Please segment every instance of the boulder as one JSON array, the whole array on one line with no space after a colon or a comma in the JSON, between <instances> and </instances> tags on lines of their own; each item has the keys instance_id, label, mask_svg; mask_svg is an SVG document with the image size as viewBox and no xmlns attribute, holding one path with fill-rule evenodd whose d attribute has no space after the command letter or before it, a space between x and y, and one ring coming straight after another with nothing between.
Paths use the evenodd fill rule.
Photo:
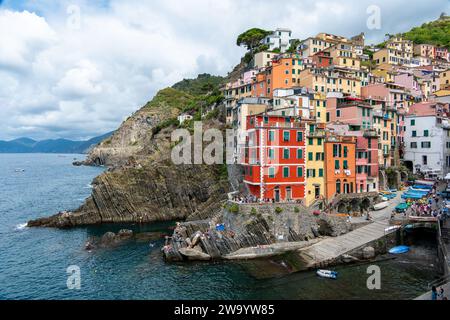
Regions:
<instances>
[{"instance_id":1,"label":"boulder","mask_svg":"<svg viewBox=\"0 0 450 320\"><path fill-rule=\"evenodd\" d=\"M373 247L369 246L363 249L363 258L366 259L373 259L375 256L376 255L375 250Z\"/></svg>"},{"instance_id":2,"label":"boulder","mask_svg":"<svg viewBox=\"0 0 450 320\"><path fill-rule=\"evenodd\" d=\"M132 238L134 234L132 230L129 230L123 229L118 232L117 237L121 239L128 239Z\"/></svg>"},{"instance_id":3,"label":"boulder","mask_svg":"<svg viewBox=\"0 0 450 320\"><path fill-rule=\"evenodd\" d=\"M100 241L102 245L110 245L114 243L115 243L116 237L115 233L111 232L107 232L102 236L101 241Z\"/></svg>"},{"instance_id":4,"label":"boulder","mask_svg":"<svg viewBox=\"0 0 450 320\"><path fill-rule=\"evenodd\" d=\"M189 260L194 261L207 261L211 260L211 256L203 252L201 252L195 249L186 248L182 248L178 250L180 254L185 257Z\"/></svg>"}]
</instances>

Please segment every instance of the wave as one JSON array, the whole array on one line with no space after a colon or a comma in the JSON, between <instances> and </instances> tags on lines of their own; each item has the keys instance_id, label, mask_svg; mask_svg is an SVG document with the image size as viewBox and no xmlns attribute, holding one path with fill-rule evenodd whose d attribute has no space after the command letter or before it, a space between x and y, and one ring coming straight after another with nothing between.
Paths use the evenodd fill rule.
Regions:
<instances>
[{"instance_id":1,"label":"wave","mask_svg":"<svg viewBox=\"0 0 450 320\"><path fill-rule=\"evenodd\" d=\"M92 184L89 184L85 186L84 189L92 189L93 188Z\"/></svg>"},{"instance_id":2,"label":"wave","mask_svg":"<svg viewBox=\"0 0 450 320\"><path fill-rule=\"evenodd\" d=\"M15 230L21 231L22 230L26 229L27 227L27 223L22 223L24 224L19 224L15 226Z\"/></svg>"}]
</instances>

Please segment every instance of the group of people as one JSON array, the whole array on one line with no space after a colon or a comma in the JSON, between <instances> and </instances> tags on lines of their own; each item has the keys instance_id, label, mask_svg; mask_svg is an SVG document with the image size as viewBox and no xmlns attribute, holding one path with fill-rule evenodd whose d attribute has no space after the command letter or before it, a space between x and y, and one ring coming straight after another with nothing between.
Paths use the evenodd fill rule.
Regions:
<instances>
[{"instance_id":1,"label":"group of people","mask_svg":"<svg viewBox=\"0 0 450 320\"><path fill-rule=\"evenodd\" d=\"M445 290L442 287L438 290L436 286L433 286L432 288L431 299L434 300L448 300L445 294Z\"/></svg>"},{"instance_id":2,"label":"group of people","mask_svg":"<svg viewBox=\"0 0 450 320\"><path fill-rule=\"evenodd\" d=\"M415 216L428 217L433 217L441 219L447 217L447 211L445 207L445 203L441 198L434 193L425 201L414 201L411 205L412 214Z\"/></svg>"}]
</instances>

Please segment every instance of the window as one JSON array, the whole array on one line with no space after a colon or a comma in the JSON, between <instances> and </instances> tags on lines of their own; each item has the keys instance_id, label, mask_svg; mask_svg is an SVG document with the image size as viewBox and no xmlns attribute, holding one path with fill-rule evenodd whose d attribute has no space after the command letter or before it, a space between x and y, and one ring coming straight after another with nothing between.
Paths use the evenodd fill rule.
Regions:
<instances>
[{"instance_id":1,"label":"window","mask_svg":"<svg viewBox=\"0 0 450 320\"><path fill-rule=\"evenodd\" d=\"M417 131L412 131L412 137L417 137Z\"/></svg>"},{"instance_id":2,"label":"window","mask_svg":"<svg viewBox=\"0 0 450 320\"><path fill-rule=\"evenodd\" d=\"M415 126L416 122L416 121L412 119L411 122L411 126Z\"/></svg>"},{"instance_id":3,"label":"window","mask_svg":"<svg viewBox=\"0 0 450 320\"><path fill-rule=\"evenodd\" d=\"M345 160L343 162L343 169L345 170L349 169L348 162L349 161Z\"/></svg>"},{"instance_id":4,"label":"window","mask_svg":"<svg viewBox=\"0 0 450 320\"><path fill-rule=\"evenodd\" d=\"M341 182L342 181L338 180L336 182L336 193L339 194L341 193Z\"/></svg>"},{"instance_id":5,"label":"window","mask_svg":"<svg viewBox=\"0 0 450 320\"><path fill-rule=\"evenodd\" d=\"M269 131L269 142L274 142L275 138L275 131Z\"/></svg>"},{"instance_id":6,"label":"window","mask_svg":"<svg viewBox=\"0 0 450 320\"><path fill-rule=\"evenodd\" d=\"M424 130L424 137L429 137L429 130Z\"/></svg>"},{"instance_id":7,"label":"window","mask_svg":"<svg viewBox=\"0 0 450 320\"><path fill-rule=\"evenodd\" d=\"M303 176L303 167L297 167L297 176L298 178L302 178Z\"/></svg>"},{"instance_id":8,"label":"window","mask_svg":"<svg viewBox=\"0 0 450 320\"><path fill-rule=\"evenodd\" d=\"M303 132L299 131L297 131L297 142L299 142L303 141Z\"/></svg>"},{"instance_id":9,"label":"window","mask_svg":"<svg viewBox=\"0 0 450 320\"><path fill-rule=\"evenodd\" d=\"M302 149L298 149L297 152L297 159L303 159L303 150Z\"/></svg>"},{"instance_id":10,"label":"window","mask_svg":"<svg viewBox=\"0 0 450 320\"><path fill-rule=\"evenodd\" d=\"M410 144L411 149L417 149L417 142L411 142L411 146Z\"/></svg>"},{"instance_id":11,"label":"window","mask_svg":"<svg viewBox=\"0 0 450 320\"><path fill-rule=\"evenodd\" d=\"M348 156L348 147L346 146L344 146L344 157L347 158Z\"/></svg>"},{"instance_id":12,"label":"window","mask_svg":"<svg viewBox=\"0 0 450 320\"><path fill-rule=\"evenodd\" d=\"M319 169L319 177L324 177L324 169Z\"/></svg>"},{"instance_id":13,"label":"window","mask_svg":"<svg viewBox=\"0 0 450 320\"><path fill-rule=\"evenodd\" d=\"M341 117L341 110L337 110L336 113L336 117L339 117L337 118Z\"/></svg>"},{"instance_id":14,"label":"window","mask_svg":"<svg viewBox=\"0 0 450 320\"><path fill-rule=\"evenodd\" d=\"M308 159L309 161L313 161L313 154L314 153L310 152L308 154Z\"/></svg>"},{"instance_id":15,"label":"window","mask_svg":"<svg viewBox=\"0 0 450 320\"><path fill-rule=\"evenodd\" d=\"M283 177L285 178L289 178L289 167L284 167L283 170Z\"/></svg>"},{"instance_id":16,"label":"window","mask_svg":"<svg viewBox=\"0 0 450 320\"><path fill-rule=\"evenodd\" d=\"M340 164L339 160L335 160L335 169L338 170L340 169Z\"/></svg>"},{"instance_id":17,"label":"window","mask_svg":"<svg viewBox=\"0 0 450 320\"><path fill-rule=\"evenodd\" d=\"M318 138L318 145L321 146L322 144L322 138Z\"/></svg>"},{"instance_id":18,"label":"window","mask_svg":"<svg viewBox=\"0 0 450 320\"><path fill-rule=\"evenodd\" d=\"M316 161L321 161L321 153L316 153Z\"/></svg>"},{"instance_id":19,"label":"window","mask_svg":"<svg viewBox=\"0 0 450 320\"><path fill-rule=\"evenodd\" d=\"M283 150L283 159L289 159L290 157L290 149L286 148Z\"/></svg>"},{"instance_id":20,"label":"window","mask_svg":"<svg viewBox=\"0 0 450 320\"><path fill-rule=\"evenodd\" d=\"M308 145L314 145L314 139L313 138L309 138L308 141Z\"/></svg>"},{"instance_id":21,"label":"window","mask_svg":"<svg viewBox=\"0 0 450 320\"><path fill-rule=\"evenodd\" d=\"M424 165L428 165L428 157L427 156L423 156L422 159L422 164Z\"/></svg>"},{"instance_id":22,"label":"window","mask_svg":"<svg viewBox=\"0 0 450 320\"><path fill-rule=\"evenodd\" d=\"M431 142L422 142L421 145L422 148L426 148L427 149L431 148Z\"/></svg>"},{"instance_id":23,"label":"window","mask_svg":"<svg viewBox=\"0 0 450 320\"><path fill-rule=\"evenodd\" d=\"M269 149L269 159L274 160L275 158L275 150L273 149Z\"/></svg>"},{"instance_id":24,"label":"window","mask_svg":"<svg viewBox=\"0 0 450 320\"><path fill-rule=\"evenodd\" d=\"M283 134L283 141L285 142L289 142L290 140L290 132L288 131L284 131Z\"/></svg>"},{"instance_id":25,"label":"window","mask_svg":"<svg viewBox=\"0 0 450 320\"><path fill-rule=\"evenodd\" d=\"M269 118L265 116L264 119L264 124L268 124L269 120Z\"/></svg>"},{"instance_id":26,"label":"window","mask_svg":"<svg viewBox=\"0 0 450 320\"><path fill-rule=\"evenodd\" d=\"M270 169L269 167L269 178L275 178L275 168L271 167Z\"/></svg>"}]
</instances>

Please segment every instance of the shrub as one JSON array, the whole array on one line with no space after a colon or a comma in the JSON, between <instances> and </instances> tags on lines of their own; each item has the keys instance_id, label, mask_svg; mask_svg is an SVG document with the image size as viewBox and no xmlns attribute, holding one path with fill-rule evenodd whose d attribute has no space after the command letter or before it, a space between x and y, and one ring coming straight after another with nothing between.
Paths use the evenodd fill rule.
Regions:
<instances>
[{"instance_id":1,"label":"shrub","mask_svg":"<svg viewBox=\"0 0 450 320\"><path fill-rule=\"evenodd\" d=\"M300 213L300 209L297 207L295 207L294 210L295 213Z\"/></svg>"},{"instance_id":2,"label":"shrub","mask_svg":"<svg viewBox=\"0 0 450 320\"><path fill-rule=\"evenodd\" d=\"M230 212L236 214L240 213L239 212L239 206L236 204L232 204L230 208L229 209Z\"/></svg>"},{"instance_id":3,"label":"shrub","mask_svg":"<svg viewBox=\"0 0 450 320\"><path fill-rule=\"evenodd\" d=\"M281 214L283 211L283 209L279 207L278 206L275 210L276 215L277 214Z\"/></svg>"},{"instance_id":4,"label":"shrub","mask_svg":"<svg viewBox=\"0 0 450 320\"><path fill-rule=\"evenodd\" d=\"M257 214L257 210L254 208L252 208L250 214L252 216L256 216Z\"/></svg>"}]
</instances>

